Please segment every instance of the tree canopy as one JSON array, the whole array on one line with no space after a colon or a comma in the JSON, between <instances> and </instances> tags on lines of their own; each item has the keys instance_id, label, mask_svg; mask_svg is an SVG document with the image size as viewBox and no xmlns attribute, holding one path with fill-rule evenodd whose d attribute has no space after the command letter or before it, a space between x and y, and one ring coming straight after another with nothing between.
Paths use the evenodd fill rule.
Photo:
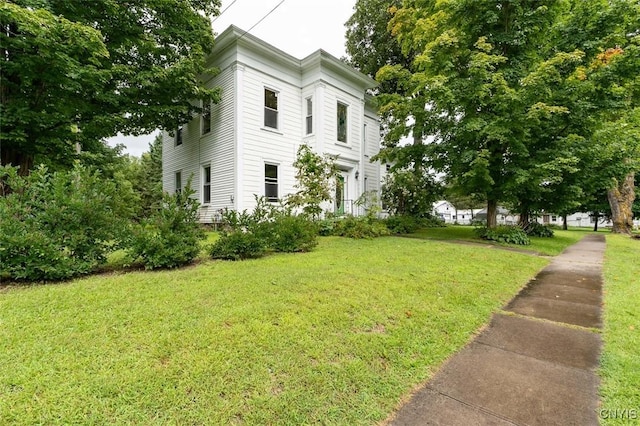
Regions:
<instances>
[{"instance_id":1,"label":"tree canopy","mask_svg":"<svg viewBox=\"0 0 640 426\"><path fill-rule=\"evenodd\" d=\"M495 210L499 202L516 206L526 222L529 213L551 208L564 212L576 209L596 191L622 184L629 186L629 175L637 169L634 144L635 113L638 97L640 60L637 53L640 42L639 4L623 0L599 0L594 2L539 0L453 0L444 2L433 0L406 0L398 9L392 8L387 27L410 62L401 64L393 53L375 75L382 86L394 86L401 90L381 92L377 98L386 129L385 144L379 158L411 164L423 163L444 174L449 182L455 182L464 193L487 199L489 226L495 224ZM625 144L615 149L599 149L599 158L592 155L596 147L607 146L606 140ZM604 160L607 165L594 181L593 169ZM401 142L409 135L415 140L410 146ZM612 157L612 152L624 152L625 159Z\"/></svg>"},{"instance_id":2,"label":"tree canopy","mask_svg":"<svg viewBox=\"0 0 640 426\"><path fill-rule=\"evenodd\" d=\"M50 164L69 167L76 156L78 143L84 151L93 152L104 148L103 138L123 134L145 134L157 129L174 129L200 110L198 99L215 102L219 100L219 89L205 89L202 82L217 71L206 67L205 60L214 43L210 17L218 13L219 0L138 0L134 2L115 2L108 0L16 0L0 4L0 38L3 54L0 102L1 146L1 163L21 166L23 172L32 167L34 163L46 158Z\"/></svg>"}]
</instances>

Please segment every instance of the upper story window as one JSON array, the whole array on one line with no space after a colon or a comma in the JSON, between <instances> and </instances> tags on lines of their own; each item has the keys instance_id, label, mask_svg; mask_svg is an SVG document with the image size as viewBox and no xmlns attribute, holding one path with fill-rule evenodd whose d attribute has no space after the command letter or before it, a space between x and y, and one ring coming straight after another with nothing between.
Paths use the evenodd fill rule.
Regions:
<instances>
[{"instance_id":1,"label":"upper story window","mask_svg":"<svg viewBox=\"0 0 640 426\"><path fill-rule=\"evenodd\" d=\"M183 126L181 125L176 129L175 136L175 146L179 146L182 145L183 141Z\"/></svg>"},{"instance_id":2,"label":"upper story window","mask_svg":"<svg viewBox=\"0 0 640 426\"><path fill-rule=\"evenodd\" d=\"M203 102L201 119L202 121L202 133L203 135L209 133L211 130L211 103L209 102Z\"/></svg>"},{"instance_id":3,"label":"upper story window","mask_svg":"<svg viewBox=\"0 0 640 426\"><path fill-rule=\"evenodd\" d=\"M308 135L313 133L313 102L311 97L310 97L306 99L306 134Z\"/></svg>"},{"instance_id":4,"label":"upper story window","mask_svg":"<svg viewBox=\"0 0 640 426\"><path fill-rule=\"evenodd\" d=\"M278 202L278 166L271 164L265 164L265 196L268 202Z\"/></svg>"},{"instance_id":5,"label":"upper story window","mask_svg":"<svg viewBox=\"0 0 640 426\"><path fill-rule=\"evenodd\" d=\"M345 103L337 102L337 140L341 142L347 142L348 124L348 107Z\"/></svg>"},{"instance_id":6,"label":"upper story window","mask_svg":"<svg viewBox=\"0 0 640 426\"><path fill-rule=\"evenodd\" d=\"M278 92L265 88L264 91L264 126L269 128L278 129Z\"/></svg>"}]
</instances>

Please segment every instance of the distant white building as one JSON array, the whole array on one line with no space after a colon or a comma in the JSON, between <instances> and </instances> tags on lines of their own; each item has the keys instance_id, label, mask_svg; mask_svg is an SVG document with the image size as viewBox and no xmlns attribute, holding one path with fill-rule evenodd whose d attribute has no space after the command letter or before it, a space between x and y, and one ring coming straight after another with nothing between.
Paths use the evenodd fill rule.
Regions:
<instances>
[{"instance_id":1,"label":"distant white building","mask_svg":"<svg viewBox=\"0 0 640 426\"><path fill-rule=\"evenodd\" d=\"M458 209L451 203L445 200L441 200L434 203L433 212L435 216L441 218L446 223L455 224L453 223L464 224L471 224L478 213L482 211L481 209Z\"/></svg>"},{"instance_id":2,"label":"distant white building","mask_svg":"<svg viewBox=\"0 0 640 426\"><path fill-rule=\"evenodd\" d=\"M369 159L379 152L380 142L379 118L364 91L377 86L375 81L322 50L318 50L301 60L282 51L232 25L217 37L207 65L220 68L220 73L206 83L206 87L222 87L222 99L219 104L207 106L204 113L170 133L163 133L163 189L172 192L184 187L189 177L193 177L192 185L201 204L201 222L218 221L220 209L253 210L256 194L276 203L295 190L295 171L293 164L299 145L306 144L316 152L336 155L340 174L336 181L334 200L323 207L339 214L356 214L364 212L353 204L365 191L379 192L384 171L378 163L371 163Z\"/></svg>"}]
</instances>

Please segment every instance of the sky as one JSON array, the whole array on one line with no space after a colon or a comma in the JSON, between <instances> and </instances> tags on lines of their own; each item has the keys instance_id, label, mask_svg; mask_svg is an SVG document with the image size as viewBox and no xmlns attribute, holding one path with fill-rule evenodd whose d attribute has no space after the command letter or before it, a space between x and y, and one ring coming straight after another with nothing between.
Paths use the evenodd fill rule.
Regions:
<instances>
[{"instance_id":1,"label":"sky","mask_svg":"<svg viewBox=\"0 0 640 426\"><path fill-rule=\"evenodd\" d=\"M345 23L352 14L356 0L284 0L273 12L249 32L259 38L293 56L301 59L320 48L339 58L345 56ZM221 10L223 14L214 18L213 27L215 33L220 34L232 24L247 31L277 6L283 0L222 0ZM154 138L157 132L150 135L135 137L120 136L107 140L111 146L120 143L126 146L125 152L134 156L139 156L148 149L148 145Z\"/></svg>"}]
</instances>

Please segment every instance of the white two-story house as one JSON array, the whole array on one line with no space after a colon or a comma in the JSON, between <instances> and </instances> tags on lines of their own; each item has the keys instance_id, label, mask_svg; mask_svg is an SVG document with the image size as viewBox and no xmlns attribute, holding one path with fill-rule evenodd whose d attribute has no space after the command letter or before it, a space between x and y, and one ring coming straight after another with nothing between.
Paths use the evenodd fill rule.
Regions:
<instances>
[{"instance_id":1,"label":"white two-story house","mask_svg":"<svg viewBox=\"0 0 640 426\"><path fill-rule=\"evenodd\" d=\"M334 200L325 206L328 211L357 214L363 212L353 204L365 191L379 191L383 171L378 163L371 163L370 158L378 153L380 145L379 119L364 92L376 85L374 80L350 67L326 52L319 49L301 61L232 25L217 37L208 65L219 68L221 73L205 83L207 87L222 87L222 101L206 107L204 112L172 133L163 134L163 189L172 192L183 187L190 176L201 206L201 222L214 222L218 220L220 210L225 208L251 211L255 205L255 195L266 197L269 201L276 202L296 191L294 162L299 145L307 143L315 152L336 155L340 174L335 183Z\"/></svg>"}]
</instances>

